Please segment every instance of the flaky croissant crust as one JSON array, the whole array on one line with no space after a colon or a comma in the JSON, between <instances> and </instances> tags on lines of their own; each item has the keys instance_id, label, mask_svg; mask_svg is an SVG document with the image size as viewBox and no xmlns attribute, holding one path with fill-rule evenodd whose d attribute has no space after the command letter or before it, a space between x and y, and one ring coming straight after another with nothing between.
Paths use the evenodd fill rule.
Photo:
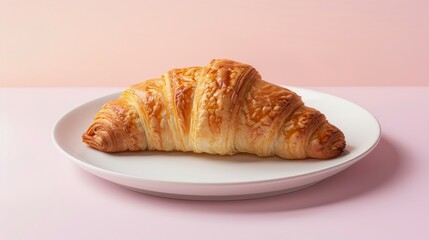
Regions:
<instances>
[{"instance_id":1,"label":"flaky croissant crust","mask_svg":"<svg viewBox=\"0 0 429 240\"><path fill-rule=\"evenodd\" d=\"M208 66L174 69L165 74L161 78L151 79L132 86L125 90L118 99L111 101L103 106L86 132L82 135L82 140L89 146L105 152L138 151L142 150L187 151L226 155L241 152L251 153L260 156L277 156L287 159L298 159L309 158L328 159L340 155L345 147L345 136L339 129L328 122L322 113L305 105L297 94L285 88L264 81L256 70L249 65L225 59L214 59Z\"/></svg>"}]
</instances>

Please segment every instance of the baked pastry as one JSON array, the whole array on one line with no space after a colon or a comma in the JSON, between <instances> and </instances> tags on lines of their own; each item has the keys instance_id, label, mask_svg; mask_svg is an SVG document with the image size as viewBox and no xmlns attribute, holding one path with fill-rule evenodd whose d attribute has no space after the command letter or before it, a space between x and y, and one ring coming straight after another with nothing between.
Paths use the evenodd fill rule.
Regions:
<instances>
[{"instance_id":1,"label":"baked pastry","mask_svg":"<svg viewBox=\"0 0 429 240\"><path fill-rule=\"evenodd\" d=\"M158 78L148 80L132 86L125 90L118 99L106 103L96 115L92 123L82 137L83 142L95 149L106 152L138 151L147 150L179 151L228 155L242 152L255 154L259 156L276 156L286 159L302 159L306 158L327 159L339 156L345 147L345 136L339 129L328 122L323 114L315 109L305 106L299 95L285 88L264 81L256 70L250 65L224 59L214 59L206 66L174 69Z\"/></svg>"}]
</instances>

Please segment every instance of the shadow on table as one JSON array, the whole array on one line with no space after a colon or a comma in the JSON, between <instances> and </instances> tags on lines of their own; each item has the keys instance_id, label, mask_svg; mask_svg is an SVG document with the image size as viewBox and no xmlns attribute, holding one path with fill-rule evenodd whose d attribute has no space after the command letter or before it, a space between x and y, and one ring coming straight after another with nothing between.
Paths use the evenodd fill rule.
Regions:
<instances>
[{"instance_id":1,"label":"shadow on table","mask_svg":"<svg viewBox=\"0 0 429 240\"><path fill-rule=\"evenodd\" d=\"M195 201L168 199L150 196L128 190L103 180L97 181L98 183L105 182L101 184L112 185L108 189L115 192L119 191L127 197L133 198L146 206L150 205L154 205L171 208L179 208L186 211L217 212L222 212L241 213L286 211L302 209L331 204L362 196L376 190L381 188L398 175L404 160L396 147L387 139L382 137L378 146L367 156L349 168L313 186L303 190L274 197L264 198L251 200L233 201Z\"/></svg>"}]
</instances>

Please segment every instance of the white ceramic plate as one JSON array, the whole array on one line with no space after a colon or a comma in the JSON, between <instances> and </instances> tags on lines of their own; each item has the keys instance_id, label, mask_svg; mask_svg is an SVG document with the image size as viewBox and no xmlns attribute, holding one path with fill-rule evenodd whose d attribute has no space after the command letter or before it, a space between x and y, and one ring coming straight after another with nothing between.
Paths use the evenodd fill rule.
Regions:
<instances>
[{"instance_id":1,"label":"white ceramic plate","mask_svg":"<svg viewBox=\"0 0 429 240\"><path fill-rule=\"evenodd\" d=\"M367 111L361 107L346 100L320 92L294 87L287 87L300 95L307 106L316 108L326 115L328 120L342 130L346 137L347 145L346 150L340 157L330 160L283 160L275 157L263 158L248 154L241 154L230 156L174 152L148 151L110 154L97 151L88 147L81 141L81 137L102 105L108 101L118 97L119 93L108 95L84 104L68 112L60 118L53 130L53 139L56 146L69 158L81 167L93 174L128 188L153 195L176 198L202 200L217 200L246 199L277 195L297 190L314 184L345 169L369 153L377 144L380 138L380 127L378 121Z\"/></svg>"}]
</instances>

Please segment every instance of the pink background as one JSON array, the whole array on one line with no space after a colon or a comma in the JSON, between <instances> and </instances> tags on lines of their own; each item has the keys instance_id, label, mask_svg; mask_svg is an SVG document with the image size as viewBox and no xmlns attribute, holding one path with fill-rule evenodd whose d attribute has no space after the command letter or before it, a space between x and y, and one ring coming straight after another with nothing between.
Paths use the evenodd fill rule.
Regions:
<instances>
[{"instance_id":1,"label":"pink background","mask_svg":"<svg viewBox=\"0 0 429 240\"><path fill-rule=\"evenodd\" d=\"M0 0L0 87L43 86L126 86L150 78L158 76L172 68L206 64L213 58L229 58L248 63L257 68L266 80L280 84L303 86L363 86L386 85L394 86L409 85L420 86L429 84L429 1L410 0L406 1L379 0L347 1L333 0L321 1L313 0L291 1L228 1L224 0L208 1L122 1L82 0L65 2L50 0L31 1Z\"/></svg>"}]
</instances>

